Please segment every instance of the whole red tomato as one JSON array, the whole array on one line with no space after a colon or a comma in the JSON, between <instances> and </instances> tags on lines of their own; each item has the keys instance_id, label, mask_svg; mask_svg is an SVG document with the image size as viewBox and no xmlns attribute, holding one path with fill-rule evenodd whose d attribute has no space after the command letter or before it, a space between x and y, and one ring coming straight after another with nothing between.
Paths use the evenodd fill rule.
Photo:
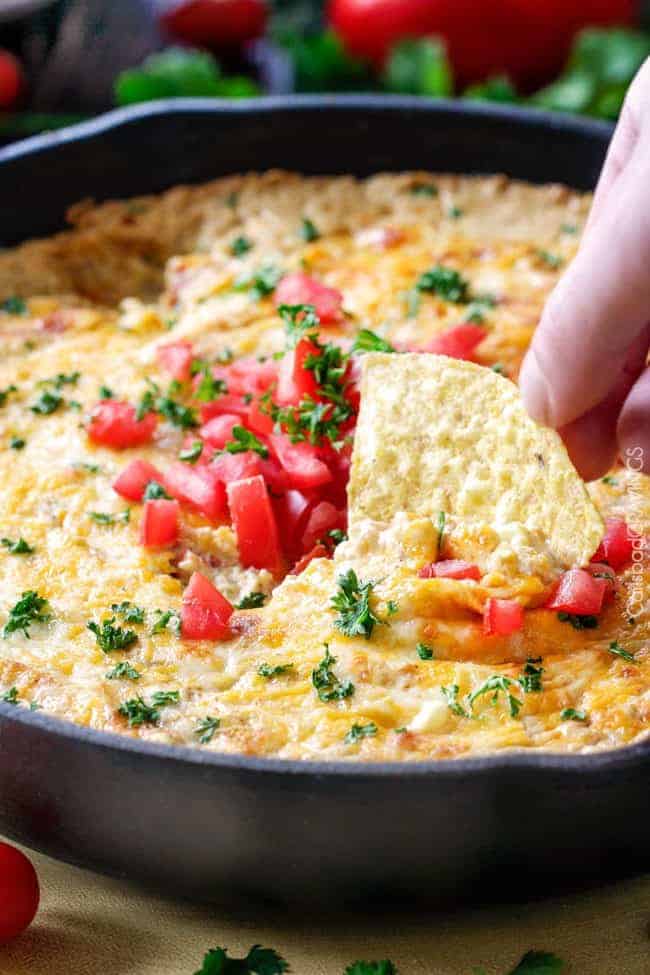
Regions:
<instances>
[{"instance_id":1,"label":"whole red tomato","mask_svg":"<svg viewBox=\"0 0 650 975\"><path fill-rule=\"evenodd\" d=\"M35 917L39 903L40 895L37 875L30 861L20 851L6 843L0 841L0 944L6 943L24 931Z\"/></svg>"},{"instance_id":2,"label":"whole red tomato","mask_svg":"<svg viewBox=\"0 0 650 975\"><path fill-rule=\"evenodd\" d=\"M632 24L637 4L634 0L346 0L329 0L328 11L329 20L351 53L368 59L380 67L394 42L404 37L436 34L445 38L456 77L461 86L500 73L508 74L523 87L534 86L548 81L564 64L575 32L586 25Z\"/></svg>"},{"instance_id":3,"label":"whole red tomato","mask_svg":"<svg viewBox=\"0 0 650 975\"><path fill-rule=\"evenodd\" d=\"M265 0L185 0L174 7L161 18L162 25L175 37L193 45L212 48L228 48L237 47L260 36L264 32L268 13L268 9Z\"/></svg>"},{"instance_id":4,"label":"whole red tomato","mask_svg":"<svg viewBox=\"0 0 650 975\"><path fill-rule=\"evenodd\" d=\"M23 86L23 73L19 62L10 52L0 49L0 109L7 109L12 107L17 101Z\"/></svg>"}]
</instances>

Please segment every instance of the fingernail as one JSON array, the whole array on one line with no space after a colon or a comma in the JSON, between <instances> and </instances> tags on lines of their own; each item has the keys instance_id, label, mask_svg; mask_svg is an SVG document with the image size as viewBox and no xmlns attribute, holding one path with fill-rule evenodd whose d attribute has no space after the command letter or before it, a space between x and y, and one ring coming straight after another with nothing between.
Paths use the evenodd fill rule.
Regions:
<instances>
[{"instance_id":1,"label":"fingernail","mask_svg":"<svg viewBox=\"0 0 650 975\"><path fill-rule=\"evenodd\" d=\"M551 419L551 411L546 381L539 367L533 348L527 354L522 365L519 378L519 383L521 394L525 407L532 418L543 424L549 424Z\"/></svg>"}]
</instances>

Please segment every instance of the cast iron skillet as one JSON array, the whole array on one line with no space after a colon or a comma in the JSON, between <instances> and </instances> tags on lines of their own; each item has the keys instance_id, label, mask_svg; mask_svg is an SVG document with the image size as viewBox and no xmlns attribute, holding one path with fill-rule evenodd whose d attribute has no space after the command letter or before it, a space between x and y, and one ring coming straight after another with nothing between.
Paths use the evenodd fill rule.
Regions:
<instances>
[{"instance_id":1,"label":"cast iron skillet","mask_svg":"<svg viewBox=\"0 0 650 975\"><path fill-rule=\"evenodd\" d=\"M552 883L581 881L650 866L650 743L582 757L519 753L447 762L367 764L289 761L231 756L151 744L80 728L44 714L0 703L0 832L61 859L201 899L253 894L280 901L335 905L384 897L449 899L461 895L490 896L496 887L518 897ZM5 244L60 229L66 206L85 196L104 198L140 193L244 170L281 166L309 173L358 173L415 168L486 173L501 171L533 181L561 180L581 189L594 186L611 131L603 124L527 111L365 96L349 98L292 98L222 105L187 100L117 112L64 132L35 139L0 152L0 232Z\"/></svg>"}]
</instances>

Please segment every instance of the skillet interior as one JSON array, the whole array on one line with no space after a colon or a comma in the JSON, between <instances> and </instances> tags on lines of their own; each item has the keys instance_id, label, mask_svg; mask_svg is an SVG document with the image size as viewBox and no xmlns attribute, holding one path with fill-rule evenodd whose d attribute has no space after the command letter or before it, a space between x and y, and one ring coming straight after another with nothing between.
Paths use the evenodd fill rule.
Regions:
<instances>
[{"instance_id":1,"label":"skillet interior","mask_svg":"<svg viewBox=\"0 0 650 975\"><path fill-rule=\"evenodd\" d=\"M332 904L387 895L444 898L490 888L515 865L521 885L536 883L541 875L576 879L650 863L650 842L626 826L649 813L650 747L643 745L613 753L581 757L510 755L448 763L361 767L338 763L301 763L229 757L138 743L66 725L54 719L0 705L0 830L58 857L202 898L233 891ZM0 204L3 244L60 230L66 208L81 197L109 198L159 190L180 182L194 182L235 171L276 166L312 173L367 172L413 168L485 173L500 171L539 183L558 180L583 189L594 185L610 134L608 125L529 112L371 97L278 99L215 108L212 102L185 101L118 112L66 132L34 139L0 153Z\"/></svg>"}]
</instances>

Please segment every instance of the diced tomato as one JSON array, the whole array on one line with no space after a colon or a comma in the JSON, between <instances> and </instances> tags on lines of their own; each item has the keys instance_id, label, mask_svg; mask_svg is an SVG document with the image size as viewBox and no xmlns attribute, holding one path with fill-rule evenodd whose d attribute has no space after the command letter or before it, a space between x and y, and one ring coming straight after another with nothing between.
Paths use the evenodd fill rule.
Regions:
<instances>
[{"instance_id":1,"label":"diced tomato","mask_svg":"<svg viewBox=\"0 0 650 975\"><path fill-rule=\"evenodd\" d=\"M312 499L301 492L291 488L273 500L273 504L283 549L290 561L295 561L302 553L301 543L304 527L313 503Z\"/></svg>"},{"instance_id":2,"label":"diced tomato","mask_svg":"<svg viewBox=\"0 0 650 975\"><path fill-rule=\"evenodd\" d=\"M435 336L422 350L426 352L445 355L455 358L467 360L472 358L472 354L477 345L484 339L487 333L485 329L476 324L468 322L451 327Z\"/></svg>"},{"instance_id":3,"label":"diced tomato","mask_svg":"<svg viewBox=\"0 0 650 975\"><path fill-rule=\"evenodd\" d=\"M302 272L295 272L283 276L276 289L274 298L276 306L306 304L314 306L321 324L325 325L338 323L342 318L342 312L343 296L340 291L326 286L316 279Z\"/></svg>"},{"instance_id":4,"label":"diced tomato","mask_svg":"<svg viewBox=\"0 0 650 975\"><path fill-rule=\"evenodd\" d=\"M214 378L222 378L226 383L229 393L244 395L245 394L259 394L264 392L276 382L278 369L277 363L272 357L261 362L256 358L244 357L225 367L214 367L213 372Z\"/></svg>"},{"instance_id":5,"label":"diced tomato","mask_svg":"<svg viewBox=\"0 0 650 975\"><path fill-rule=\"evenodd\" d=\"M419 570L418 575L421 578L445 578L457 580L469 579L479 581L481 577L481 572L477 565L460 560L448 559L426 565Z\"/></svg>"},{"instance_id":6,"label":"diced tomato","mask_svg":"<svg viewBox=\"0 0 650 975\"><path fill-rule=\"evenodd\" d=\"M202 639L214 640L227 639L230 635L229 621L233 611L233 607L205 576L194 571L183 594L181 612L181 634L183 638L195 640Z\"/></svg>"},{"instance_id":7,"label":"diced tomato","mask_svg":"<svg viewBox=\"0 0 650 975\"><path fill-rule=\"evenodd\" d=\"M157 424L157 416L153 413L147 413L140 421L136 417L136 409L131 403L109 399L101 402L93 409L88 429L88 437L96 443L118 449L123 449L144 444L151 441Z\"/></svg>"},{"instance_id":8,"label":"diced tomato","mask_svg":"<svg viewBox=\"0 0 650 975\"><path fill-rule=\"evenodd\" d=\"M588 572L582 569L571 569L563 574L554 594L545 606L549 609L579 615L597 615L601 610L608 583L603 579L595 578Z\"/></svg>"},{"instance_id":9,"label":"diced tomato","mask_svg":"<svg viewBox=\"0 0 650 975\"><path fill-rule=\"evenodd\" d=\"M236 454L223 453L214 459L209 465L214 474L222 483L227 484L234 481L252 477L261 473L261 459L258 454L251 450Z\"/></svg>"},{"instance_id":10,"label":"diced tomato","mask_svg":"<svg viewBox=\"0 0 650 975\"><path fill-rule=\"evenodd\" d=\"M202 426L200 430L200 435L206 442L215 447L221 449L230 441L234 440L233 433L233 427L241 425L241 417L233 414L227 413L214 417Z\"/></svg>"},{"instance_id":11,"label":"diced tomato","mask_svg":"<svg viewBox=\"0 0 650 975\"><path fill-rule=\"evenodd\" d=\"M331 551L325 546L321 544L318 544L308 552L300 558L291 571L290 575L299 575L305 570L312 560L319 558L331 558Z\"/></svg>"},{"instance_id":12,"label":"diced tomato","mask_svg":"<svg viewBox=\"0 0 650 975\"><path fill-rule=\"evenodd\" d=\"M159 365L175 379L180 382L187 382L191 376L191 366L194 356L192 345L189 341L180 341L169 343L158 346L156 354Z\"/></svg>"},{"instance_id":13,"label":"diced tomato","mask_svg":"<svg viewBox=\"0 0 650 975\"><path fill-rule=\"evenodd\" d=\"M306 339L301 339L297 344L294 350L287 352L281 361L278 374L278 383L274 398L281 405L297 405L304 398L318 399L318 386L313 372L305 368L304 362L309 356L321 355L315 344Z\"/></svg>"},{"instance_id":14,"label":"diced tomato","mask_svg":"<svg viewBox=\"0 0 650 975\"><path fill-rule=\"evenodd\" d=\"M233 414L241 417L245 419L248 415L250 407L241 396L235 395L225 394L214 400L200 405L200 415L202 423L206 423L214 417L226 414Z\"/></svg>"},{"instance_id":15,"label":"diced tomato","mask_svg":"<svg viewBox=\"0 0 650 975\"><path fill-rule=\"evenodd\" d=\"M283 564L277 524L263 476L258 475L227 484L227 495L234 529L237 537L240 560L243 566L269 570L276 575L282 571Z\"/></svg>"},{"instance_id":16,"label":"diced tomato","mask_svg":"<svg viewBox=\"0 0 650 975\"><path fill-rule=\"evenodd\" d=\"M344 512L340 511L328 501L322 501L314 507L309 515L304 532L302 542L302 552L307 552L320 542L327 544L328 532L335 529L344 530L346 520Z\"/></svg>"},{"instance_id":17,"label":"diced tomato","mask_svg":"<svg viewBox=\"0 0 650 975\"><path fill-rule=\"evenodd\" d=\"M222 520L227 514L225 489L222 481L212 464L193 467L182 462L173 462L164 474L164 485L172 496L196 509L210 520L217 521Z\"/></svg>"},{"instance_id":18,"label":"diced tomato","mask_svg":"<svg viewBox=\"0 0 650 975\"><path fill-rule=\"evenodd\" d=\"M261 402L258 398L254 398L251 402L246 424L248 428L256 434L265 436L273 432L274 422L268 413L263 412Z\"/></svg>"},{"instance_id":19,"label":"diced tomato","mask_svg":"<svg viewBox=\"0 0 650 975\"><path fill-rule=\"evenodd\" d=\"M280 463L287 473L292 486L300 490L310 489L328 483L332 480L332 475L326 464L320 459L316 448L309 444L304 442L292 444L286 435L274 434L268 438L271 446Z\"/></svg>"},{"instance_id":20,"label":"diced tomato","mask_svg":"<svg viewBox=\"0 0 650 975\"><path fill-rule=\"evenodd\" d=\"M177 501L165 499L146 500L141 523L140 540L145 547L160 547L171 546L177 541L179 532L179 506Z\"/></svg>"},{"instance_id":21,"label":"diced tomato","mask_svg":"<svg viewBox=\"0 0 650 975\"><path fill-rule=\"evenodd\" d=\"M276 458L270 456L267 458L260 458L258 466L260 472L263 476L267 485L271 492L275 495L281 494L289 488L289 478L286 472L281 466Z\"/></svg>"},{"instance_id":22,"label":"diced tomato","mask_svg":"<svg viewBox=\"0 0 650 975\"><path fill-rule=\"evenodd\" d=\"M615 571L619 571L628 565L632 558L634 547L634 540L639 538L638 534L629 527L624 519L616 518L611 518L606 520L605 534L601 543L591 559L592 562L604 562L611 566Z\"/></svg>"},{"instance_id":23,"label":"diced tomato","mask_svg":"<svg viewBox=\"0 0 650 975\"><path fill-rule=\"evenodd\" d=\"M113 483L113 490L126 499L138 502L142 500L147 485L151 480L162 484L162 475L155 466L144 460L132 460L118 476Z\"/></svg>"},{"instance_id":24,"label":"diced tomato","mask_svg":"<svg viewBox=\"0 0 650 975\"><path fill-rule=\"evenodd\" d=\"M616 574L613 568L605 563L592 562L584 568L588 572L595 578L604 580L606 586L604 598L604 603L611 601L617 590L617 579Z\"/></svg>"},{"instance_id":25,"label":"diced tomato","mask_svg":"<svg viewBox=\"0 0 650 975\"><path fill-rule=\"evenodd\" d=\"M483 630L486 635L504 636L509 635L523 627L524 617L524 609L516 600L508 599L489 598L486 603L483 616Z\"/></svg>"},{"instance_id":26,"label":"diced tomato","mask_svg":"<svg viewBox=\"0 0 650 975\"><path fill-rule=\"evenodd\" d=\"M164 11L161 15L161 23L175 37L190 45L201 48L230 48L239 49L247 42L263 34L268 14L268 7L264 0L183 0L179 3L160 5Z\"/></svg>"}]
</instances>

